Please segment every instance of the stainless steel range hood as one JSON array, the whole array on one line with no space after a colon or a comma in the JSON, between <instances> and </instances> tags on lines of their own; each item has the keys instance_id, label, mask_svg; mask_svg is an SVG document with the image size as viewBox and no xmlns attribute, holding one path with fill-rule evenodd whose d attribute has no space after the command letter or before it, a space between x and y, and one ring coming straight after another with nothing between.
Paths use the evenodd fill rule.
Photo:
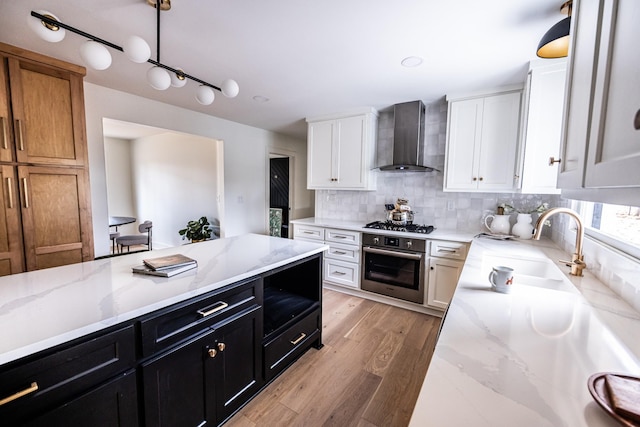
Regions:
<instances>
[{"instance_id":1,"label":"stainless steel range hood","mask_svg":"<svg viewBox=\"0 0 640 427\"><path fill-rule=\"evenodd\" d=\"M416 101L398 104L394 105L394 131L392 164L380 167L380 171L412 171L423 172L438 171L437 169L423 165L424 151L425 107L422 101Z\"/></svg>"}]
</instances>

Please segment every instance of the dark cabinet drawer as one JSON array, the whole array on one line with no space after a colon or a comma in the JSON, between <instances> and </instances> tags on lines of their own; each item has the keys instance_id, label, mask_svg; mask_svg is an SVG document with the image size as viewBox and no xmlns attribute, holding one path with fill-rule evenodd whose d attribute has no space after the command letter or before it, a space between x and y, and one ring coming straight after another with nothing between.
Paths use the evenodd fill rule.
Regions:
<instances>
[{"instance_id":1,"label":"dark cabinet drawer","mask_svg":"<svg viewBox=\"0 0 640 427\"><path fill-rule=\"evenodd\" d=\"M233 284L221 291L216 291L186 302L173 305L141 319L142 354L145 358L164 350L202 332L209 327L226 319L253 305L262 305L262 287L260 278L253 278Z\"/></svg>"},{"instance_id":2,"label":"dark cabinet drawer","mask_svg":"<svg viewBox=\"0 0 640 427\"><path fill-rule=\"evenodd\" d=\"M311 342L319 338L320 334L320 317L321 309L318 303L308 314L301 316L300 320L273 339L264 344L265 379L269 381L276 375L283 370L309 348Z\"/></svg>"},{"instance_id":3,"label":"dark cabinet drawer","mask_svg":"<svg viewBox=\"0 0 640 427\"><path fill-rule=\"evenodd\" d=\"M19 361L4 368L0 374L0 419L8 424L17 423L56 407L78 395L115 376L135 366L136 359L135 342L135 334L133 325L127 326L86 341L59 348L54 348L50 354L28 359L23 364Z\"/></svg>"}]
</instances>

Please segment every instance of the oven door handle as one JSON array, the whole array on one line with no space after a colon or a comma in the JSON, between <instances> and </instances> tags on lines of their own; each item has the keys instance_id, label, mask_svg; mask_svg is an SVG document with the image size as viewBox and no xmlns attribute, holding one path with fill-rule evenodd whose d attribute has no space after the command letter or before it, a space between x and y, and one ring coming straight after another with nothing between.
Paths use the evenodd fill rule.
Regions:
<instances>
[{"instance_id":1,"label":"oven door handle","mask_svg":"<svg viewBox=\"0 0 640 427\"><path fill-rule=\"evenodd\" d=\"M408 253L381 249L370 247L363 247L363 252L378 254L382 255L386 255L413 260L420 260L424 257L422 253Z\"/></svg>"}]
</instances>

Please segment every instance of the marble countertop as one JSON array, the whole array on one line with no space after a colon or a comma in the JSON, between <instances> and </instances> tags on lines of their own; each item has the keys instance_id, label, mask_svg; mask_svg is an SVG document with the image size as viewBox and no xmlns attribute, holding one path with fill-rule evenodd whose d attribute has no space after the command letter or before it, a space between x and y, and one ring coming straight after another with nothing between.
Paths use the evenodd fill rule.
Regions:
<instances>
[{"instance_id":1,"label":"marble countertop","mask_svg":"<svg viewBox=\"0 0 640 427\"><path fill-rule=\"evenodd\" d=\"M405 232L391 231L375 229L368 229L364 228L366 223L359 221L355 221L328 219L323 218L312 217L308 218L300 219L289 221L293 224L326 227L331 227L340 229L387 235L400 235L415 238L464 242L470 242L475 236L470 233L462 233L451 230L444 230L436 229L432 232L428 234Z\"/></svg>"},{"instance_id":2,"label":"marble countertop","mask_svg":"<svg viewBox=\"0 0 640 427\"><path fill-rule=\"evenodd\" d=\"M569 268L555 261L568 257L550 241L495 241L487 239L474 239L444 323L409 426L541 427L614 426L619 425L595 403L588 390L587 381L592 374L600 372L618 372L640 375L640 315L585 269L585 277L568 277ZM492 266L498 264L515 267L513 291L508 294L492 292L487 278Z\"/></svg>"},{"instance_id":3,"label":"marble countertop","mask_svg":"<svg viewBox=\"0 0 640 427\"><path fill-rule=\"evenodd\" d=\"M252 234L139 253L7 276L0 278L0 365L34 353L208 292L326 250L325 245ZM131 267L141 264L143 259L168 255L180 253L198 260L198 268L169 278L132 274Z\"/></svg>"}]
</instances>

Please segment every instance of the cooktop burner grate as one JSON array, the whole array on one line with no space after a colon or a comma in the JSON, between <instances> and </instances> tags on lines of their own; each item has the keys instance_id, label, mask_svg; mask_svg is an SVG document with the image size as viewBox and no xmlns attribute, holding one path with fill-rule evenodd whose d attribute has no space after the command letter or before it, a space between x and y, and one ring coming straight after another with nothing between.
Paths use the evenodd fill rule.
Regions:
<instances>
[{"instance_id":1,"label":"cooktop burner grate","mask_svg":"<svg viewBox=\"0 0 640 427\"><path fill-rule=\"evenodd\" d=\"M416 224L398 225L390 221L375 221L365 225L365 228L372 229L376 229L392 231L410 232L417 233L426 234L431 233L434 229L434 227L430 225L418 225Z\"/></svg>"}]
</instances>

